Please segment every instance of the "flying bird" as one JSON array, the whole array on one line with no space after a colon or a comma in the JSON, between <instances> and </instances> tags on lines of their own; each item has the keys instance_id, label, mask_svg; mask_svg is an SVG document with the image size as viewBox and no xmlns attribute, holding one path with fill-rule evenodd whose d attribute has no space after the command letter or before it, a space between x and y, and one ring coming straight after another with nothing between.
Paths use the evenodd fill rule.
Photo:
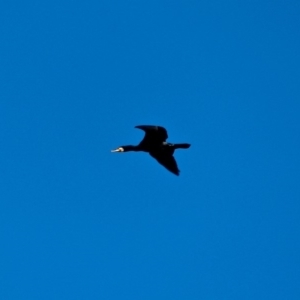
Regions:
<instances>
[{"instance_id":1,"label":"flying bird","mask_svg":"<svg viewBox=\"0 0 300 300\"><path fill-rule=\"evenodd\" d=\"M167 132L165 128L160 126L146 125L140 125L134 127L144 131L145 135L142 141L136 146L130 145L118 147L118 148L110 152L117 152L140 151L147 152L168 170L176 175L179 175L179 170L175 159L173 155L176 149L188 149L191 145L187 143L173 144L166 142L168 136Z\"/></svg>"}]
</instances>

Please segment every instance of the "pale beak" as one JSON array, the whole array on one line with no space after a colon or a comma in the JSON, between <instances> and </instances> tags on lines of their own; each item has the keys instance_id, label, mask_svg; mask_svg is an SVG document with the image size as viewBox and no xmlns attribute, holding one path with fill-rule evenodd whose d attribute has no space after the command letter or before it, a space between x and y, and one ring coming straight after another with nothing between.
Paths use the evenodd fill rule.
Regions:
<instances>
[{"instance_id":1,"label":"pale beak","mask_svg":"<svg viewBox=\"0 0 300 300\"><path fill-rule=\"evenodd\" d=\"M111 150L111 152L124 152L124 149L121 147L114 150Z\"/></svg>"}]
</instances>

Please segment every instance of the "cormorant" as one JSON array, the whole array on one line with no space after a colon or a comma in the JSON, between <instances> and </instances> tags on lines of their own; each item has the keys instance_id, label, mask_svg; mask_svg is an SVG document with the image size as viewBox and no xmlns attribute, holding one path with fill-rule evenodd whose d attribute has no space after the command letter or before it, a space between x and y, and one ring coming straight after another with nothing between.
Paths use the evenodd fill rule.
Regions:
<instances>
[{"instance_id":1,"label":"cormorant","mask_svg":"<svg viewBox=\"0 0 300 300\"><path fill-rule=\"evenodd\" d=\"M122 146L110 152L114 152L141 151L147 152L168 170L176 175L179 175L179 170L173 154L176 149L186 149L190 147L190 144L186 143L177 144L173 144L166 142L168 135L166 129L160 126L144 125L139 125L134 127L145 131L145 135L142 141L138 145L134 146L130 145Z\"/></svg>"}]
</instances>

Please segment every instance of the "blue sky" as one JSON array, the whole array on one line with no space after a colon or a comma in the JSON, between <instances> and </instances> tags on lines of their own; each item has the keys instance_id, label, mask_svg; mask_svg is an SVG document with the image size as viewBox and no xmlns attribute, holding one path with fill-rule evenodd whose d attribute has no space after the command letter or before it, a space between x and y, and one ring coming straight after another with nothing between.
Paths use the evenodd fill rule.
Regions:
<instances>
[{"instance_id":1,"label":"blue sky","mask_svg":"<svg viewBox=\"0 0 300 300\"><path fill-rule=\"evenodd\" d=\"M0 8L0 83L0 136L1 140L0 215L1 299L300 299L300 190L299 185L300 169L299 150L300 76L299 1L44 1L16 1L2 1ZM110 150L120 145L137 144L144 134L133 127L140 124L162 125L168 129L169 141L192 143L191 149L175 152L181 173L179 178L165 170L145 153L111 154Z\"/></svg>"}]
</instances>

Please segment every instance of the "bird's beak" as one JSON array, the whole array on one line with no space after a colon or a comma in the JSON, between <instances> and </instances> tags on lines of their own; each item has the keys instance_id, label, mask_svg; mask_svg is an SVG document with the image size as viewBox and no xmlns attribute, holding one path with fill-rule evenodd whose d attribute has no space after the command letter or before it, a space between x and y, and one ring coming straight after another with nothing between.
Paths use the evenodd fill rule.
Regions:
<instances>
[{"instance_id":1,"label":"bird's beak","mask_svg":"<svg viewBox=\"0 0 300 300\"><path fill-rule=\"evenodd\" d=\"M111 152L124 152L124 149L121 147L118 148L114 150L111 150Z\"/></svg>"}]
</instances>

